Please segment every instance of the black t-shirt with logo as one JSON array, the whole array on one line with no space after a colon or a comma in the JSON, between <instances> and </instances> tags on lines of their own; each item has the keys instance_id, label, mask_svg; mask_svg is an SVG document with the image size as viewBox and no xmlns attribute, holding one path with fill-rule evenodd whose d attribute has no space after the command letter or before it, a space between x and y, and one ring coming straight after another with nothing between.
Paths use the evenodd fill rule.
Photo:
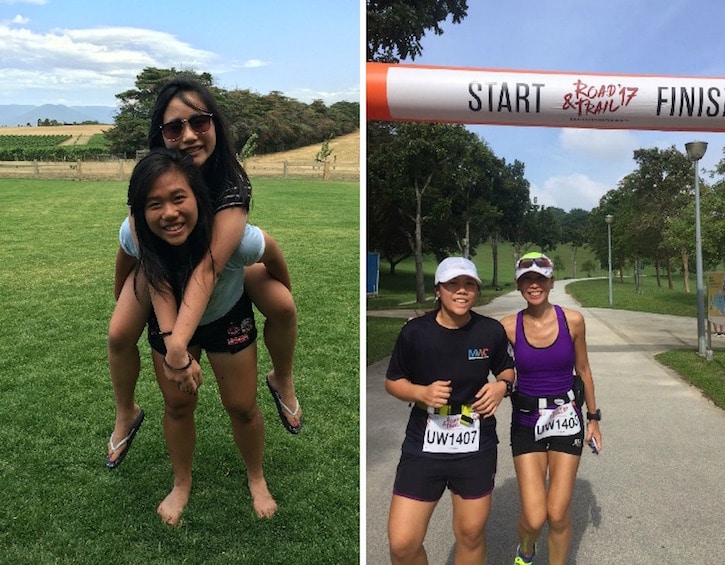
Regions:
<instances>
[{"instance_id":1,"label":"black t-shirt with logo","mask_svg":"<svg viewBox=\"0 0 725 565\"><path fill-rule=\"evenodd\" d=\"M428 385L437 380L451 380L452 392L448 403L452 405L471 404L475 399L475 395L488 380L491 374L495 376L506 370L514 367L512 352L504 328L497 320L472 312L470 323L459 329L444 328L436 320L436 312L431 312L407 322L400 332L385 376L391 380L406 379L415 384ZM411 411L403 447L404 452L421 454L428 412L414 406ZM481 433L480 452L498 444L495 417L481 418Z\"/></svg>"}]
</instances>

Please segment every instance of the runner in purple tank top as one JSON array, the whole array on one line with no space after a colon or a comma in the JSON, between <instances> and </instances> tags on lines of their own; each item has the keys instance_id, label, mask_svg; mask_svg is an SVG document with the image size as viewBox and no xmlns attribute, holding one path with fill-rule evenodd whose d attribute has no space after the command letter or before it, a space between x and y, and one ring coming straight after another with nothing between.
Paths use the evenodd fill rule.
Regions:
<instances>
[{"instance_id":1,"label":"runner in purple tank top","mask_svg":"<svg viewBox=\"0 0 725 565\"><path fill-rule=\"evenodd\" d=\"M548 297L554 285L552 261L542 253L528 253L517 262L515 275L517 287L527 303L526 309L501 320L514 350L517 376L516 389L512 395L513 411L511 429L511 443L522 508L518 524L519 545L513 565L524 565L534 562L535 544L545 523L549 525L548 540L550 565L565 565L572 536L571 503L576 476L584 443L593 443L597 450L601 449L602 441L599 423L601 412L597 409L593 379L588 359L584 318L579 312L551 304ZM587 408L587 426L582 416L583 402Z\"/></svg>"}]
</instances>

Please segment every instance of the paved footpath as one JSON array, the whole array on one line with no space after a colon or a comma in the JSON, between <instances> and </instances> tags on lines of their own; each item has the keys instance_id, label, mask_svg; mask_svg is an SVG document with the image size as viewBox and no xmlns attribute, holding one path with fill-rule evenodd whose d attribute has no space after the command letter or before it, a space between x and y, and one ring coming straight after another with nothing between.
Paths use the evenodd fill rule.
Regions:
<instances>
[{"instance_id":1,"label":"paved footpath","mask_svg":"<svg viewBox=\"0 0 725 565\"><path fill-rule=\"evenodd\" d=\"M697 349L697 319L623 311L614 309L582 308L564 292L562 282L558 282L551 296L552 302L580 310L585 316L590 359L596 387L598 405L602 411L603 452L596 457L587 448L582 457L572 505L574 527L569 564L606 565L633 565L654 563L671 565L716 564L724 562L725 518L725 413L675 373L653 360L656 353L675 348ZM393 479L408 415L407 405L384 393L384 375L389 360L385 359L367 367L366 560L369 565L389 563L387 539L387 517ZM489 565L511 565L516 546L516 524L520 506L508 439L510 404L504 401L498 411L499 463L487 532ZM454 540L452 533L450 497L445 494L434 513L425 543L431 565L453 564ZM498 319L523 307L525 302L516 291L476 310ZM546 528L539 543L536 563L547 564Z\"/></svg>"}]
</instances>

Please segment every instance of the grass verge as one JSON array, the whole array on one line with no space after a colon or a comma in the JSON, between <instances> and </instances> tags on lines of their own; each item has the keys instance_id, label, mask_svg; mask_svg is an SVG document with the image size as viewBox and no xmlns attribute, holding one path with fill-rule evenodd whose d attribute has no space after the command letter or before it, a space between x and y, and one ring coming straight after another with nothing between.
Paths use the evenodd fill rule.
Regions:
<instances>
[{"instance_id":1,"label":"grass verge","mask_svg":"<svg viewBox=\"0 0 725 565\"><path fill-rule=\"evenodd\" d=\"M695 352L688 350L672 350L658 354L655 357L659 362L675 371L691 384L700 389L706 397L710 399L719 407L725 409L725 351L721 349L715 351L713 359L708 361L701 357Z\"/></svg>"},{"instance_id":2,"label":"grass verge","mask_svg":"<svg viewBox=\"0 0 725 565\"><path fill-rule=\"evenodd\" d=\"M612 285L612 307L616 309L634 311L690 317L696 317L696 301L695 284L693 280L690 286L691 292L687 293L683 290L681 280L671 291L666 285L666 281L662 281L663 286L658 286L655 277L642 277L638 289L633 279L629 278L622 280L614 279ZM608 280L604 278L580 280L566 285L566 291L585 307L609 308Z\"/></svg>"}]
</instances>

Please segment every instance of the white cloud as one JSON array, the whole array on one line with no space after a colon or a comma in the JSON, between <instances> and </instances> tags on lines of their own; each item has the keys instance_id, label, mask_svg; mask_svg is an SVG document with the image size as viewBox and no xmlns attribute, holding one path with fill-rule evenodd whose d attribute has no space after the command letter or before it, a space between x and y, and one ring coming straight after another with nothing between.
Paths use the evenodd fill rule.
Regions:
<instances>
[{"instance_id":1,"label":"white cloud","mask_svg":"<svg viewBox=\"0 0 725 565\"><path fill-rule=\"evenodd\" d=\"M583 174L576 173L569 175L548 177L541 186L531 184L530 191L532 199L536 196L538 205L558 207L568 211L574 208L580 208L588 211L597 206L602 196L613 187L593 180Z\"/></svg>"},{"instance_id":2,"label":"white cloud","mask_svg":"<svg viewBox=\"0 0 725 565\"><path fill-rule=\"evenodd\" d=\"M250 59L245 62L242 66L244 68L258 68L262 67L267 66L270 64L268 63L258 59Z\"/></svg>"},{"instance_id":3,"label":"white cloud","mask_svg":"<svg viewBox=\"0 0 725 565\"><path fill-rule=\"evenodd\" d=\"M349 100L359 98L359 88L357 85L341 91L329 91L315 90L307 88L299 88L290 90L288 95L295 99L306 103L310 103L315 100L323 100L327 106L340 101Z\"/></svg>"},{"instance_id":4,"label":"white cloud","mask_svg":"<svg viewBox=\"0 0 725 565\"><path fill-rule=\"evenodd\" d=\"M561 148L574 154L609 162L631 159L632 153L639 145L635 134L630 131L624 130L569 129L562 129L559 141Z\"/></svg>"},{"instance_id":5,"label":"white cloud","mask_svg":"<svg viewBox=\"0 0 725 565\"><path fill-rule=\"evenodd\" d=\"M197 49L168 33L133 27L103 27L88 29L66 29L40 34L25 28L15 28L0 24L0 102L27 99L23 92L47 90L55 97L73 98L73 90L78 98L82 86L107 88L107 94L131 88L139 72L147 67L197 69L207 67L215 61L216 55L208 51Z\"/></svg>"}]
</instances>

